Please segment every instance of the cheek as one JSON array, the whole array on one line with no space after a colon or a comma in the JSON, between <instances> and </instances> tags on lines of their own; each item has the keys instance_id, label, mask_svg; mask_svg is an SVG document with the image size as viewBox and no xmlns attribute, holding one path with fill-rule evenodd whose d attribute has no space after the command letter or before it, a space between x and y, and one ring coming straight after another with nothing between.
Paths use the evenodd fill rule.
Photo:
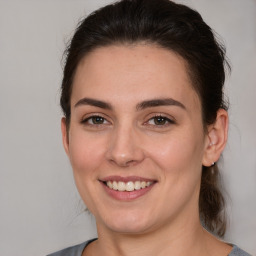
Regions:
<instances>
[{"instance_id":1,"label":"cheek","mask_svg":"<svg viewBox=\"0 0 256 256\"><path fill-rule=\"evenodd\" d=\"M99 169L102 164L104 153L104 141L100 139L96 140L94 135L90 136L80 131L75 131L70 133L69 148L69 158L72 166L75 183L81 197L90 211L90 212L95 213L95 201L98 201L97 197L98 193L95 186L98 182Z\"/></svg>"},{"instance_id":2,"label":"cheek","mask_svg":"<svg viewBox=\"0 0 256 256\"><path fill-rule=\"evenodd\" d=\"M196 170L201 171L202 160L203 154L203 137L198 136L190 130L164 136L163 136L155 140L154 139L150 142L153 143L148 148L148 153L153 160L157 163L160 168L166 172L167 176L169 171L172 174L176 173L180 174L192 170Z\"/></svg>"},{"instance_id":3,"label":"cheek","mask_svg":"<svg viewBox=\"0 0 256 256\"><path fill-rule=\"evenodd\" d=\"M104 154L104 139L95 138L95 135L86 134L82 132L70 132L69 151L69 156L72 167L73 167L73 171L79 175L88 175L94 171L102 161Z\"/></svg>"}]
</instances>

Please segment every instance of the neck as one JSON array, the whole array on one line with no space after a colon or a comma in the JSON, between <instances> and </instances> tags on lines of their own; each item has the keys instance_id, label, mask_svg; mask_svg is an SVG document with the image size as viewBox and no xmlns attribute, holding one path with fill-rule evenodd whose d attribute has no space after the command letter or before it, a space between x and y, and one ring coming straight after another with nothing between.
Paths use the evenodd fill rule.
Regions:
<instances>
[{"instance_id":1,"label":"neck","mask_svg":"<svg viewBox=\"0 0 256 256\"><path fill-rule=\"evenodd\" d=\"M182 255L207 255L206 250L203 250L203 246L206 235L206 233L202 227L199 220L193 222L189 220L181 226L173 227L171 229L168 225L151 231L139 234L122 234L111 231L107 231L102 227L98 225L98 239L91 248L94 252L93 255L104 255L108 256L110 255L127 256L134 255L138 256L143 255L152 256L173 255L171 256ZM85 255L90 255L89 253Z\"/></svg>"}]
</instances>

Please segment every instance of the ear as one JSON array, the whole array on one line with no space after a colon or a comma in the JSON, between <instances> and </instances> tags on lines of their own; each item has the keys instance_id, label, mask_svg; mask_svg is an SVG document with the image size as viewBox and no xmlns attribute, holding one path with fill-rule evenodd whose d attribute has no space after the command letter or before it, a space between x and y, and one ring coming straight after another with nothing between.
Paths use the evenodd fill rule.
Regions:
<instances>
[{"instance_id":1,"label":"ear","mask_svg":"<svg viewBox=\"0 0 256 256\"><path fill-rule=\"evenodd\" d=\"M205 166L210 166L217 162L226 145L228 134L228 115L227 111L223 109L219 109L217 113L217 115L215 123L211 125L209 125L207 129L208 131L205 142L205 149L202 164Z\"/></svg>"},{"instance_id":2,"label":"ear","mask_svg":"<svg viewBox=\"0 0 256 256\"><path fill-rule=\"evenodd\" d=\"M68 156L69 156L69 138L67 128L66 118L64 116L61 120L61 126L62 136L62 140L65 151Z\"/></svg>"}]
</instances>

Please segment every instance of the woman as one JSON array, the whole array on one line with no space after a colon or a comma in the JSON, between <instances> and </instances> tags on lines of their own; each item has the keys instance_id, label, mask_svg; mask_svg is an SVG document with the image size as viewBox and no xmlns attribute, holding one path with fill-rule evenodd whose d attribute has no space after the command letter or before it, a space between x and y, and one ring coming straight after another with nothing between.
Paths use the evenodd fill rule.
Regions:
<instances>
[{"instance_id":1,"label":"woman","mask_svg":"<svg viewBox=\"0 0 256 256\"><path fill-rule=\"evenodd\" d=\"M225 230L224 200L219 187L217 162L225 146L227 140L228 120L227 107L223 99L223 88L225 77L225 65L229 67L226 61L224 47L217 42L211 30L198 13L183 5L176 4L167 0L124 0L98 10L82 21L77 29L68 49L62 85L61 105L65 116L62 120L63 144L72 166L78 191L89 210L96 218L98 238L56 253L52 255L175 255L249 255L236 246L224 242L217 237L223 237Z\"/></svg>"}]
</instances>

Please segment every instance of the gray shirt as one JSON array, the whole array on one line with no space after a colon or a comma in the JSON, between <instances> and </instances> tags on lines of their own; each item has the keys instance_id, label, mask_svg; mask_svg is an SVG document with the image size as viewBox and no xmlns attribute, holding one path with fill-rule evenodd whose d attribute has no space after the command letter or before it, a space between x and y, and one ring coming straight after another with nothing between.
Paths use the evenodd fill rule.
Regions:
<instances>
[{"instance_id":1,"label":"gray shirt","mask_svg":"<svg viewBox=\"0 0 256 256\"><path fill-rule=\"evenodd\" d=\"M76 245L62 250L49 255L46 256L82 256L82 253L85 248L88 244L97 239L91 239L93 240L89 240L81 244ZM242 250L238 247L235 245L233 245L233 249L232 250L228 256L251 256L251 255Z\"/></svg>"}]
</instances>

